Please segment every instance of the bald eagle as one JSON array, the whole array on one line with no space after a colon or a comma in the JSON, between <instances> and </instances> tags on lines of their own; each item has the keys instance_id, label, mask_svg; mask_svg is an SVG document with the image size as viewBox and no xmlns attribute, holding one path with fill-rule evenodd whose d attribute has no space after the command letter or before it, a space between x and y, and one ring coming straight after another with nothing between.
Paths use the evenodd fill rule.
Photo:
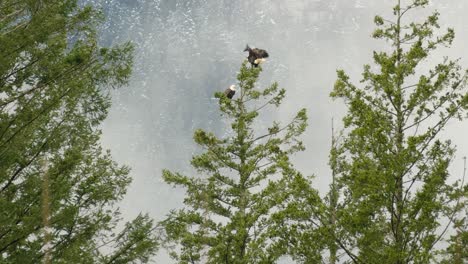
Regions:
<instances>
[{"instance_id":1,"label":"bald eagle","mask_svg":"<svg viewBox=\"0 0 468 264\"><path fill-rule=\"evenodd\" d=\"M265 61L264 57L265 58L267 58L270 56L269 55L266 50L254 48L250 48L248 44L247 44L245 50L244 48L244 52L248 51L249 53L248 57L247 57L249 62L251 63L252 67L258 67L259 64Z\"/></svg>"},{"instance_id":2,"label":"bald eagle","mask_svg":"<svg viewBox=\"0 0 468 264\"><path fill-rule=\"evenodd\" d=\"M227 98L232 99L236 91L235 86L236 85L231 85L230 87L225 90L224 94L225 94Z\"/></svg>"}]
</instances>

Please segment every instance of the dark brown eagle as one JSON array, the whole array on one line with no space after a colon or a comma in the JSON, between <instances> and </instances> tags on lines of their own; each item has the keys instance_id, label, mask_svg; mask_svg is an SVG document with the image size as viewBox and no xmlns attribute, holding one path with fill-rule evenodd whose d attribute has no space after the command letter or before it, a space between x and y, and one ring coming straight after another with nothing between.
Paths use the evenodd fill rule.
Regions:
<instances>
[{"instance_id":1,"label":"dark brown eagle","mask_svg":"<svg viewBox=\"0 0 468 264\"><path fill-rule=\"evenodd\" d=\"M248 59L249 62L251 63L252 67L258 67L259 64L265 61L266 60L264 59L269 57L269 55L266 50L255 48L250 48L248 44L247 44L245 49L244 52L247 51L249 52Z\"/></svg>"},{"instance_id":2,"label":"dark brown eagle","mask_svg":"<svg viewBox=\"0 0 468 264\"><path fill-rule=\"evenodd\" d=\"M231 85L230 87L225 90L224 94L225 94L227 98L232 99L236 91L235 86L236 85Z\"/></svg>"}]
</instances>

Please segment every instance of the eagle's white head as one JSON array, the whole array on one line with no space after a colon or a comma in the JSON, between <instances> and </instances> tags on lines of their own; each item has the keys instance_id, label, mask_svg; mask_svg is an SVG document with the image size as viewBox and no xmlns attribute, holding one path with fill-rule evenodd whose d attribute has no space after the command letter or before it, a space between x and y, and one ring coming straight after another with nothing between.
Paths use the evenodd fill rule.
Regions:
<instances>
[{"instance_id":1,"label":"eagle's white head","mask_svg":"<svg viewBox=\"0 0 468 264\"><path fill-rule=\"evenodd\" d=\"M235 91L236 91L235 85L231 85L229 88L230 90Z\"/></svg>"},{"instance_id":2,"label":"eagle's white head","mask_svg":"<svg viewBox=\"0 0 468 264\"><path fill-rule=\"evenodd\" d=\"M259 58L254 61L255 64L259 64L264 62L267 60L263 58Z\"/></svg>"}]
</instances>

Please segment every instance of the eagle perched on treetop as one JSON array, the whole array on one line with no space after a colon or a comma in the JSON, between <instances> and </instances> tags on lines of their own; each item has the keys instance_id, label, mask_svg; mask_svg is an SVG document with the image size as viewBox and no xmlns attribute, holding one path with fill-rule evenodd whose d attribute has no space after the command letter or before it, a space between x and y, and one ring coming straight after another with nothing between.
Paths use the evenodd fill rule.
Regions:
<instances>
[{"instance_id":1,"label":"eagle perched on treetop","mask_svg":"<svg viewBox=\"0 0 468 264\"><path fill-rule=\"evenodd\" d=\"M244 48L244 52L247 51L249 52L248 61L251 63L252 67L258 67L259 64L265 61L266 60L264 59L269 57L269 55L266 50L255 48L250 48L248 44L247 44L245 50Z\"/></svg>"},{"instance_id":2,"label":"eagle perched on treetop","mask_svg":"<svg viewBox=\"0 0 468 264\"><path fill-rule=\"evenodd\" d=\"M231 85L230 87L225 90L224 94L225 94L227 98L232 99L236 91L235 86L236 85Z\"/></svg>"}]
</instances>

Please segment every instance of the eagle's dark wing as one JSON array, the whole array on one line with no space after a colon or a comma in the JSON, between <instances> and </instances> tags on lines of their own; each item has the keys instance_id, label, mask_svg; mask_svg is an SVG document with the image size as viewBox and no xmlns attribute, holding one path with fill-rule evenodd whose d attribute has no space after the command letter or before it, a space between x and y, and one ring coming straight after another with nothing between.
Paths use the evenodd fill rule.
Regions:
<instances>
[{"instance_id":1,"label":"eagle's dark wing","mask_svg":"<svg viewBox=\"0 0 468 264\"><path fill-rule=\"evenodd\" d=\"M227 98L232 99L235 93L235 91L234 91L229 88L225 90L224 94L225 94Z\"/></svg>"},{"instance_id":2,"label":"eagle's dark wing","mask_svg":"<svg viewBox=\"0 0 468 264\"><path fill-rule=\"evenodd\" d=\"M257 58L255 55L251 54L249 54L248 59L249 63L254 64L254 62Z\"/></svg>"},{"instance_id":3,"label":"eagle's dark wing","mask_svg":"<svg viewBox=\"0 0 468 264\"><path fill-rule=\"evenodd\" d=\"M256 57L257 58L268 58L269 56L269 55L266 50L254 48L253 50L252 48L252 52Z\"/></svg>"},{"instance_id":4,"label":"eagle's dark wing","mask_svg":"<svg viewBox=\"0 0 468 264\"><path fill-rule=\"evenodd\" d=\"M259 48L259 52L258 55L259 53L259 58L268 58L269 56L269 55L266 50L260 49Z\"/></svg>"}]
</instances>

